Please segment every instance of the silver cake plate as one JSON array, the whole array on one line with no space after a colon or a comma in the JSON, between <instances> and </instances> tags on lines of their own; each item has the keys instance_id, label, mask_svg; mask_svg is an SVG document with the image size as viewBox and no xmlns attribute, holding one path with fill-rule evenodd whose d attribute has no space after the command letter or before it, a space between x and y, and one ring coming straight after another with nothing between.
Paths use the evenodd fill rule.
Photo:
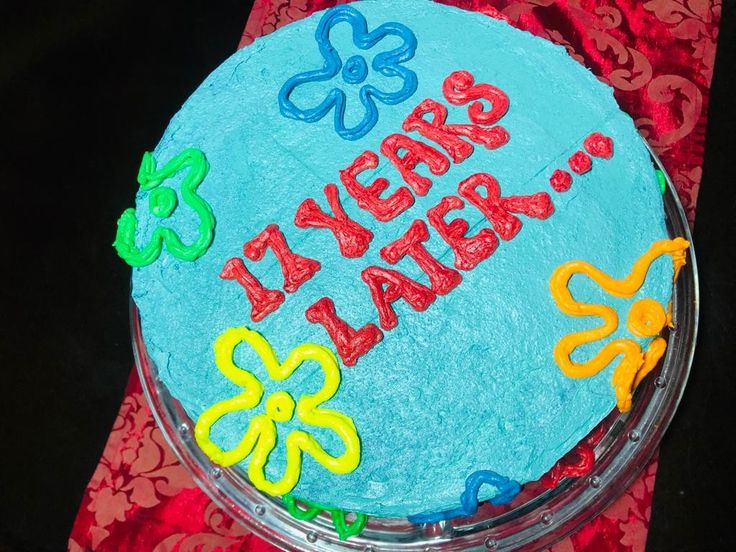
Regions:
<instances>
[{"instance_id":1,"label":"silver cake plate","mask_svg":"<svg viewBox=\"0 0 736 552\"><path fill-rule=\"evenodd\" d=\"M659 160L650 149L654 164L665 174L667 186L664 196L665 218L670 237L684 236L691 244L685 264L674 287L672 302L672 315L675 327L666 334L668 344L665 357L638 387L631 410L625 414L614 410L595 431L602 437L595 447L595 463L591 472L583 477L563 479L556 488L549 490L536 483L527 484L514 501L505 507L481 506L475 516L425 524L414 524L403 518L370 518L361 535L341 541L333 528L330 516L324 513L311 521L300 521L290 515L280 500L266 495L251 486L244 471L238 467L222 468L212 463L196 445L193 435L194 423L161 381L156 366L147 355L136 304L130 302L131 331L136 364L144 391L154 417L168 444L199 486L231 517L267 541L286 550L353 551L367 552L457 550L534 550L547 547L574 532L607 508L632 484L652 457L677 408L687 381L692 361L697 331L699 303L697 267L688 223L674 186Z\"/></svg>"}]
</instances>

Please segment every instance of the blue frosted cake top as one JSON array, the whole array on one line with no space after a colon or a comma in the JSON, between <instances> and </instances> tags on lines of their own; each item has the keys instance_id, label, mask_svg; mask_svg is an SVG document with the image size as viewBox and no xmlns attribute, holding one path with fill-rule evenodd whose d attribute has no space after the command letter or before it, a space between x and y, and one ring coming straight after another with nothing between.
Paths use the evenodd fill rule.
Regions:
<instances>
[{"instance_id":1,"label":"blue frosted cake top","mask_svg":"<svg viewBox=\"0 0 736 552\"><path fill-rule=\"evenodd\" d=\"M401 299L393 303L399 323L350 368L341 363L341 387L323 406L351 418L360 439L360 464L348 474L334 474L306 453L293 496L373 515L403 516L458 508L467 477L485 469L522 483L539 478L616 406L610 366L591 378L566 378L553 359L554 346L564 335L597 325L593 319L568 317L557 308L548 284L554 269L571 260L584 260L617 278L624 277L654 241L666 238L661 195L649 155L630 118L619 110L609 89L557 46L485 16L420 0L362 1L351 6L365 18L365 30L345 16L320 13L278 31L235 53L208 77L174 117L154 153L159 167L191 147L205 154L208 170L195 192L210 206L216 222L212 243L195 262L175 257L164 247L157 261L133 270L133 297L139 308L146 345L165 385L195 420L210 406L242 392L217 369L212 345L227 328L246 326L266 338L280 360L304 342L337 349L323 325L308 322L304 311L324 296L333 300L337 314L356 330L371 322L380 327L378 312L361 274L369 265L393 269L428 288L430 279L408 255L391 266L379 253L448 196L458 196L458 183L477 173L491 174L499 184L502 197L548 192L555 210L544 219L518 214L523 226L511 240L499 239L495 253L471 270L460 270L463 282L420 312ZM448 123L469 124L468 105L453 105L442 95L445 78L457 71L468 71L478 83L490 83L508 96L509 109L497 123L508 132L508 142L492 150L473 142L474 152L456 163L444 149L401 124L425 98L445 105ZM276 223L293 253L320 262L320 269L260 322L251 320L251 304L238 281L219 277L229 259L238 258L266 289L284 290L280 264L270 248L259 262L244 256L242 246ZM233 449L243 437L252 415L266 413L265 398L284 389L295 399L320 390L324 379L319 364L308 361L284 381L272 381L255 352L241 345L233 358L262 381L264 400L254 408L225 416L212 428L212 440L224 449ZM296 208L310 197L330 215L323 187L335 182L346 214L374 235L366 252L357 258L344 257L329 229L295 227ZM364 187L380 176L390 183L382 198L406 186L414 204L390 221L380 222L349 195L339 174L368 149L377 155L379 166L358 175ZM411 189L380 148L385 138L395 133L429 145L446 158L446 172L435 175L421 162L414 171L432 182L424 196ZM202 219L181 199L173 209L164 194L157 199L158 217L149 208L150 191L142 190L138 195L136 243L147 244L161 226L173 228L184 243L196 241ZM577 299L614 306L623 321L635 298L650 296L666 306L671 293L672 263L664 258L656 260L634 299L613 298L584 277L570 281ZM342 454L343 444L334 431L306 424L298 416L277 425L279 438L267 462L265 476L277 480L286 469L285 439L294 430L308 431L333 457ZM578 176L567 162L593 131L612 138L615 154L609 159L592 156L592 169ZM493 227L484 214L466 201L464 209L450 211L445 219L465 218L468 237ZM446 267L454 267L453 251L430 223L426 250ZM570 190L556 193L549 184L554 169L564 169L573 176ZM163 183L179 192L185 170ZM575 351L580 360L593 356L598 343ZM479 498L486 501L499 491L492 486L480 488ZM630 336L623 324L609 339Z\"/></svg>"}]
</instances>

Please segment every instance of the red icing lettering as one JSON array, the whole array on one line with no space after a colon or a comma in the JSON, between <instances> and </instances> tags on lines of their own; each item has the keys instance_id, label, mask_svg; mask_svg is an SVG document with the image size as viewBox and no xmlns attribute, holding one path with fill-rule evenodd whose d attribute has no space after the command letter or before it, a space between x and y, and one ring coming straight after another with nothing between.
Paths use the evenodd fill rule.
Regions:
<instances>
[{"instance_id":1,"label":"red icing lettering","mask_svg":"<svg viewBox=\"0 0 736 552\"><path fill-rule=\"evenodd\" d=\"M590 157L585 153L581 151L576 151L568 160L568 164L573 171L578 174L581 175L591 170L592 166L592 161Z\"/></svg>"},{"instance_id":2,"label":"red icing lettering","mask_svg":"<svg viewBox=\"0 0 736 552\"><path fill-rule=\"evenodd\" d=\"M379 196L390 186L388 180L384 178L377 178L372 184L365 186L357 181L357 175L364 171L378 167L378 156L373 152L368 150L356 158L348 168L340 171L340 178L347 191L356 201L361 208L371 213L378 221L385 222L393 219L413 205L414 197L408 188L402 186L387 198L383 199Z\"/></svg>"},{"instance_id":3,"label":"red icing lettering","mask_svg":"<svg viewBox=\"0 0 736 552\"><path fill-rule=\"evenodd\" d=\"M455 196L446 196L438 204L427 211L428 220L442 238L452 248L455 258L454 267L466 271L471 270L481 262L491 256L498 246L498 238L492 230L487 228L481 229L475 236L469 237L465 236L469 229L469 223L463 219L456 219L447 224L444 218L450 210L459 210L465 208L462 200Z\"/></svg>"},{"instance_id":4,"label":"red icing lettering","mask_svg":"<svg viewBox=\"0 0 736 552\"><path fill-rule=\"evenodd\" d=\"M484 145L489 150L495 149L507 143L509 139L508 133L502 126L496 126L489 129L474 125L460 124L446 124L448 112L445 106L431 99L424 99L405 120L402 127L407 132L414 130L418 131L424 137L440 145L451 157L455 163L460 163L472 154L474 150L474 146L459 137L463 136L468 138L473 142ZM426 120L424 115L432 115L432 120Z\"/></svg>"},{"instance_id":5,"label":"red icing lettering","mask_svg":"<svg viewBox=\"0 0 736 552\"><path fill-rule=\"evenodd\" d=\"M572 176L565 170L558 169L553 172L550 178L550 184L553 189L557 192L563 192L567 191L571 187L572 181Z\"/></svg>"},{"instance_id":6,"label":"red icing lettering","mask_svg":"<svg viewBox=\"0 0 736 552\"><path fill-rule=\"evenodd\" d=\"M502 239L509 240L517 234L522 225L521 220L510 213L520 213L532 218L546 219L555 211L550 196L545 192L539 192L531 195L500 197L500 185L493 176L485 173L477 173L462 181L458 187L459 194L481 211L492 224L495 230ZM486 188L486 197L482 197L476 190L481 187Z\"/></svg>"},{"instance_id":7,"label":"red icing lettering","mask_svg":"<svg viewBox=\"0 0 736 552\"><path fill-rule=\"evenodd\" d=\"M331 299L324 297L312 305L306 310L305 315L309 322L323 325L334 343L338 353L346 366L354 366L359 358L365 354L374 346L382 340L383 334L375 324L368 323L357 331L336 315L334 303Z\"/></svg>"},{"instance_id":8,"label":"red icing lettering","mask_svg":"<svg viewBox=\"0 0 736 552\"><path fill-rule=\"evenodd\" d=\"M605 425L601 423L585 438L585 442L593 448L601 442L607 431Z\"/></svg>"},{"instance_id":9,"label":"red icing lettering","mask_svg":"<svg viewBox=\"0 0 736 552\"><path fill-rule=\"evenodd\" d=\"M400 134L392 134L384 139L381 144L381 153L386 156L399 171L406 183L420 196L426 196L433 182L428 178L420 175L414 171L419 162L428 166L432 174L439 175L446 173L450 165L449 160L441 153L428 145ZM398 155L401 150L407 151L403 156Z\"/></svg>"},{"instance_id":10,"label":"red icing lettering","mask_svg":"<svg viewBox=\"0 0 736 552\"><path fill-rule=\"evenodd\" d=\"M268 289L263 286L258 279L249 272L241 258L231 258L225 264L220 274L220 278L227 280L235 280L243 287L247 297L252 306L251 313L251 318L254 322L258 322L264 319L270 313L278 309L285 299L284 295L281 291Z\"/></svg>"},{"instance_id":11,"label":"red icing lettering","mask_svg":"<svg viewBox=\"0 0 736 552\"><path fill-rule=\"evenodd\" d=\"M584 142L584 147L588 153L596 157L610 160L613 155L613 140L609 137L597 132L596 132L589 135Z\"/></svg>"},{"instance_id":12,"label":"red icing lettering","mask_svg":"<svg viewBox=\"0 0 736 552\"><path fill-rule=\"evenodd\" d=\"M591 471L595 461L595 454L593 448L588 444L584 442L580 442L573 450L555 464L540 480L542 486L549 489L554 489L563 477L578 477L586 475ZM572 460L571 456L577 456L577 461Z\"/></svg>"},{"instance_id":13,"label":"red icing lettering","mask_svg":"<svg viewBox=\"0 0 736 552\"><path fill-rule=\"evenodd\" d=\"M425 311L435 299L435 295L432 290L394 270L381 268L376 266L370 266L362 271L361 276L363 280L368 286L374 303L378 311L380 324L383 329L390 330L396 327L399 320L391 304L402 297L415 311Z\"/></svg>"},{"instance_id":14,"label":"red icing lettering","mask_svg":"<svg viewBox=\"0 0 736 552\"><path fill-rule=\"evenodd\" d=\"M327 228L333 233L337 241L341 254L348 258L359 258L366 252L373 237L372 232L348 217L340 203L338 187L331 183L325 186L324 192L329 205L335 216L330 216L323 212L314 199L308 198L298 207L294 220L295 225L300 228Z\"/></svg>"},{"instance_id":15,"label":"red icing lettering","mask_svg":"<svg viewBox=\"0 0 736 552\"><path fill-rule=\"evenodd\" d=\"M318 261L293 253L289 247L283 234L277 224L270 224L257 236L245 244L243 248L245 256L252 260L257 261L262 259L268 247L270 246L280 264L284 280L284 290L290 293L294 292L304 283L313 277L316 272L322 267Z\"/></svg>"},{"instance_id":16,"label":"red icing lettering","mask_svg":"<svg viewBox=\"0 0 736 552\"><path fill-rule=\"evenodd\" d=\"M407 231L401 238L382 248L380 252L383 259L391 264L395 264L402 258L407 255L413 259L421 269L429 278L431 290L438 295L445 295L461 283L462 277L459 272L444 265L429 253L423 243L429 240L429 235L426 223L420 220L415 220Z\"/></svg>"},{"instance_id":17,"label":"red icing lettering","mask_svg":"<svg viewBox=\"0 0 736 552\"><path fill-rule=\"evenodd\" d=\"M507 112L509 105L509 98L501 89L489 84L474 84L474 76L469 71L456 71L446 78L443 84L443 93L448 102L454 105L464 105L469 102L473 102L468 108L468 116L473 123L489 126L499 121ZM488 101L491 105L490 110L486 111L480 99Z\"/></svg>"}]
</instances>

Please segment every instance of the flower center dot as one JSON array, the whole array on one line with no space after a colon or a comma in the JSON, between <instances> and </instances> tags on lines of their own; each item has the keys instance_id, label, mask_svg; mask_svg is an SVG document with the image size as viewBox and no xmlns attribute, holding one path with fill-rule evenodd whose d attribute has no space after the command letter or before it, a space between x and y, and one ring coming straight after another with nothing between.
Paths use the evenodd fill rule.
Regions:
<instances>
[{"instance_id":1,"label":"flower center dot","mask_svg":"<svg viewBox=\"0 0 736 552\"><path fill-rule=\"evenodd\" d=\"M177 205L178 201L177 196L175 191L169 188L160 187L152 190L149 197L149 208L151 213L158 218L162 218L162 219L170 217Z\"/></svg>"},{"instance_id":2,"label":"flower center dot","mask_svg":"<svg viewBox=\"0 0 736 552\"><path fill-rule=\"evenodd\" d=\"M349 58L343 66L342 75L345 82L349 84L360 84L366 79L368 72L368 67L364 58L358 54Z\"/></svg>"},{"instance_id":3,"label":"flower center dot","mask_svg":"<svg viewBox=\"0 0 736 552\"><path fill-rule=\"evenodd\" d=\"M646 298L635 301L631 308L628 318L627 323L629 330L635 335L642 338L655 336L661 331L666 324L666 314L660 303L650 298Z\"/></svg>"},{"instance_id":4,"label":"flower center dot","mask_svg":"<svg viewBox=\"0 0 736 552\"><path fill-rule=\"evenodd\" d=\"M266 413L273 421L282 423L291 420L293 416L295 408L295 402L289 393L285 391L278 391L269 396L265 405Z\"/></svg>"}]
</instances>

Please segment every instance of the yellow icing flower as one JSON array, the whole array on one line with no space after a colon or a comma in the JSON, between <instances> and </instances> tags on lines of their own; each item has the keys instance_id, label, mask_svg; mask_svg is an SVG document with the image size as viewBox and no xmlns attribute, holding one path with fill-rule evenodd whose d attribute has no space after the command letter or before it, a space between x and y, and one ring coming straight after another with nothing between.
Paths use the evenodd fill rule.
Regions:
<instances>
[{"instance_id":1,"label":"yellow icing flower","mask_svg":"<svg viewBox=\"0 0 736 552\"><path fill-rule=\"evenodd\" d=\"M627 326L631 333L641 338L655 337L644 352L633 339L616 339L609 342L590 360L580 363L572 360L571 355L576 348L587 343L607 338L617 330L619 322L617 313L613 308L603 305L578 302L573 298L568 286L570 278L577 273L586 275L610 294L618 297L631 298L642 286L649 268L658 257L667 254L672 257L675 281L685 261L689 242L682 238L655 242L650 249L635 262L628 277L619 280L612 278L585 261L573 261L563 264L555 270L550 281L551 293L561 311L571 316L599 316L604 323L596 328L572 333L563 337L557 344L554 351L555 360L564 374L572 378L585 378L597 374L618 357L623 356L615 368L611 382L615 390L618 408L623 412L630 410L633 391L640 382L655 366L666 350L666 341L661 337L657 337L664 327L671 324L668 306L667 312L655 299L647 298L634 301L627 319Z\"/></svg>"},{"instance_id":2,"label":"yellow icing flower","mask_svg":"<svg viewBox=\"0 0 736 552\"><path fill-rule=\"evenodd\" d=\"M227 329L219 336L214 345L216 365L225 377L244 389L240 394L215 404L202 413L195 426L196 442L212 461L223 466L234 465L252 454L248 467L248 476L255 487L273 496L287 495L296 485L301 475L302 453L306 452L331 472L341 474L352 472L359 465L361 445L352 419L345 415L319 406L335 395L340 384L341 375L336 356L328 349L319 345L307 343L297 346L281 364L268 341L256 332L244 327ZM242 343L248 343L260 357L270 378L276 381L285 381L305 361L316 361L324 373L324 385L316 394L302 396L296 403L288 392L282 390L272 394L265 400L265 413L253 416L240 443L230 450L223 450L210 439L212 426L228 413L252 409L259 405L264 393L264 387L260 380L250 372L236 365L233 357L235 349ZM264 472L268 457L277 444L277 423L289 422L295 414L304 424L330 429L342 440L345 449L342 455L335 457L326 452L313 436L302 430L291 431L285 439L286 455L286 468L283 477L277 481L269 481Z\"/></svg>"}]
</instances>

